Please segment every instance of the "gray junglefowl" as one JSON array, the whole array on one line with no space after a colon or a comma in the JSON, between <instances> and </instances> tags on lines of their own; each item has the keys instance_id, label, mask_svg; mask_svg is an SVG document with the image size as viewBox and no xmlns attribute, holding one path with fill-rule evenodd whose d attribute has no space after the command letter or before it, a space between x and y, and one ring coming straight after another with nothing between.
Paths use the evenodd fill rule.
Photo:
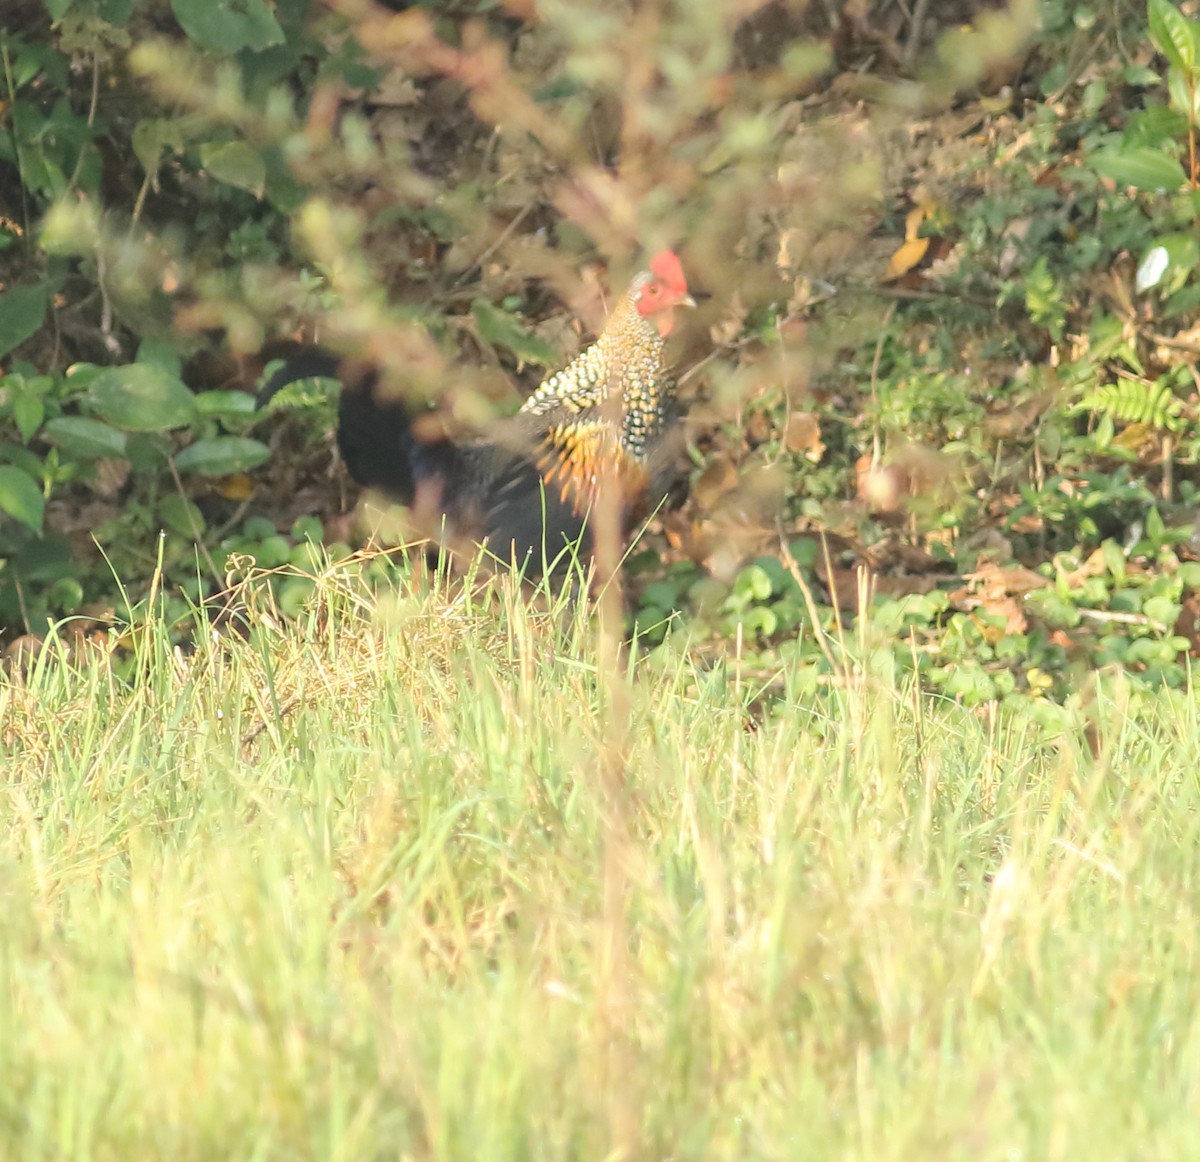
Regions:
<instances>
[{"instance_id":1,"label":"gray junglefowl","mask_svg":"<svg viewBox=\"0 0 1200 1162\"><path fill-rule=\"evenodd\" d=\"M589 516L603 480L614 482L623 532L660 505L671 487L681 436L674 381L664 361L664 341L674 328L677 309L694 306L677 254L663 250L635 278L609 318L602 334L564 368L548 376L512 418L498 421L495 430L475 439L456 441L443 436L428 437L406 401L379 399L379 373L319 348L302 348L269 378L258 397L261 408L286 384L315 376L341 380L337 438L342 457L353 479L413 508L424 530L439 538L484 544L494 556L538 572L577 542L584 554L592 552Z\"/></svg>"}]
</instances>

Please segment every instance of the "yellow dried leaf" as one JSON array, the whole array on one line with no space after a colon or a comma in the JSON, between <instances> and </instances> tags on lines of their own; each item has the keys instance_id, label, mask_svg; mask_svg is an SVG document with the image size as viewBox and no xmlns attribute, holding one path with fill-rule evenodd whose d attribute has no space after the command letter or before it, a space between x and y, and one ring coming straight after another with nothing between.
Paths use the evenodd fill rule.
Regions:
<instances>
[{"instance_id":1,"label":"yellow dried leaf","mask_svg":"<svg viewBox=\"0 0 1200 1162\"><path fill-rule=\"evenodd\" d=\"M892 255L884 276L884 281L891 281L901 278L921 262L928 250L931 241L927 238L909 238Z\"/></svg>"},{"instance_id":2,"label":"yellow dried leaf","mask_svg":"<svg viewBox=\"0 0 1200 1162\"><path fill-rule=\"evenodd\" d=\"M239 473L221 478L216 484L215 491L224 499L236 502L248 500L253 494L254 488L252 479L246 473Z\"/></svg>"},{"instance_id":3,"label":"yellow dried leaf","mask_svg":"<svg viewBox=\"0 0 1200 1162\"><path fill-rule=\"evenodd\" d=\"M1112 445L1130 452L1136 453L1153 441L1157 434L1156 430L1151 424L1141 423L1131 423L1112 439Z\"/></svg>"}]
</instances>

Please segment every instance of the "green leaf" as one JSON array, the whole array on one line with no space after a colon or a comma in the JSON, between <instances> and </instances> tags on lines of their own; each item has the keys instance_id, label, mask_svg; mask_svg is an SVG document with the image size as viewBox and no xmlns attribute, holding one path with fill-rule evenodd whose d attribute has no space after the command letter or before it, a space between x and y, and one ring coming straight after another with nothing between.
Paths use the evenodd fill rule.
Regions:
<instances>
[{"instance_id":1,"label":"green leaf","mask_svg":"<svg viewBox=\"0 0 1200 1162\"><path fill-rule=\"evenodd\" d=\"M49 286L46 282L14 287L0 294L0 358L32 336L42 324L49 302Z\"/></svg>"},{"instance_id":2,"label":"green leaf","mask_svg":"<svg viewBox=\"0 0 1200 1162\"><path fill-rule=\"evenodd\" d=\"M132 130L131 143L134 154L147 172L152 174L157 171L164 151L168 149L176 153L182 153L201 129L202 123L198 117L187 116L171 118L149 118L139 121Z\"/></svg>"},{"instance_id":3,"label":"green leaf","mask_svg":"<svg viewBox=\"0 0 1200 1162\"><path fill-rule=\"evenodd\" d=\"M101 232L100 217L94 202L90 200L75 201L63 198L51 205L42 219L39 241L43 249L52 254L62 256L76 256L90 254L95 251L97 237Z\"/></svg>"},{"instance_id":4,"label":"green leaf","mask_svg":"<svg viewBox=\"0 0 1200 1162\"><path fill-rule=\"evenodd\" d=\"M1090 164L1100 174L1111 178L1120 184L1144 191L1176 191L1185 185L1186 177L1180 163L1159 150L1147 148L1107 149L1097 151L1090 156Z\"/></svg>"},{"instance_id":5,"label":"green leaf","mask_svg":"<svg viewBox=\"0 0 1200 1162\"><path fill-rule=\"evenodd\" d=\"M777 595L797 588L791 575L779 557L768 555L761 555L753 560L752 564L762 569L769 579L772 587L772 594Z\"/></svg>"},{"instance_id":6,"label":"green leaf","mask_svg":"<svg viewBox=\"0 0 1200 1162\"><path fill-rule=\"evenodd\" d=\"M230 54L246 49L258 50L283 43L285 38L281 27L264 0L171 0L171 7L178 22L188 37L200 48Z\"/></svg>"},{"instance_id":7,"label":"green leaf","mask_svg":"<svg viewBox=\"0 0 1200 1162\"><path fill-rule=\"evenodd\" d=\"M269 569L277 568L286 563L291 551L291 546L285 537L277 534L263 540L256 548L251 548L251 552L257 565L262 568Z\"/></svg>"},{"instance_id":8,"label":"green leaf","mask_svg":"<svg viewBox=\"0 0 1200 1162\"><path fill-rule=\"evenodd\" d=\"M281 586L277 598L280 610L288 618L297 618L302 611L304 604L315 591L316 587L316 582L310 578L293 576L286 579Z\"/></svg>"},{"instance_id":9,"label":"green leaf","mask_svg":"<svg viewBox=\"0 0 1200 1162\"><path fill-rule=\"evenodd\" d=\"M1182 112L1162 103L1143 110L1131 113L1126 121L1123 133L1118 138L1114 135L1096 142L1096 150L1113 147L1123 152L1142 147L1169 153L1171 146L1187 132L1189 122Z\"/></svg>"},{"instance_id":10,"label":"green leaf","mask_svg":"<svg viewBox=\"0 0 1200 1162\"><path fill-rule=\"evenodd\" d=\"M1050 270L1046 256L1042 254L1026 274L1025 296L1026 306L1032 320L1037 325L1046 327L1054 341L1060 341L1065 323L1065 308L1061 289Z\"/></svg>"},{"instance_id":11,"label":"green leaf","mask_svg":"<svg viewBox=\"0 0 1200 1162\"><path fill-rule=\"evenodd\" d=\"M70 455L81 459L120 458L126 455L126 434L101 421L79 416L63 416L50 420L45 426L44 435Z\"/></svg>"},{"instance_id":12,"label":"green leaf","mask_svg":"<svg viewBox=\"0 0 1200 1162\"><path fill-rule=\"evenodd\" d=\"M42 527L45 504L43 493L36 481L20 469L4 464L0 469L0 510L39 533Z\"/></svg>"},{"instance_id":13,"label":"green leaf","mask_svg":"<svg viewBox=\"0 0 1200 1162\"><path fill-rule=\"evenodd\" d=\"M143 339L137 348L136 363L153 365L178 378L182 369L182 360L176 348L166 341L158 339Z\"/></svg>"},{"instance_id":14,"label":"green leaf","mask_svg":"<svg viewBox=\"0 0 1200 1162\"><path fill-rule=\"evenodd\" d=\"M289 533L294 541L311 541L315 543L323 543L325 535L325 530L320 518L310 514L303 514L294 521ZM275 535L275 526L271 525L266 535ZM245 526L249 535L250 522L248 521Z\"/></svg>"},{"instance_id":15,"label":"green leaf","mask_svg":"<svg viewBox=\"0 0 1200 1162\"><path fill-rule=\"evenodd\" d=\"M220 418L244 416L252 416L256 410L256 399L251 393L235 390L208 390L194 396L198 415L207 418Z\"/></svg>"},{"instance_id":16,"label":"green leaf","mask_svg":"<svg viewBox=\"0 0 1200 1162\"><path fill-rule=\"evenodd\" d=\"M799 569L812 569L821 553L819 543L812 538L799 538L789 543L789 552Z\"/></svg>"},{"instance_id":17,"label":"green leaf","mask_svg":"<svg viewBox=\"0 0 1200 1162\"><path fill-rule=\"evenodd\" d=\"M268 150L264 160L267 169L265 195L273 208L288 216L297 212L307 196L307 189L294 176L288 168L281 151L277 148Z\"/></svg>"},{"instance_id":18,"label":"green leaf","mask_svg":"<svg viewBox=\"0 0 1200 1162\"><path fill-rule=\"evenodd\" d=\"M1200 119L1200 78L1191 72L1172 67L1168 72L1168 90L1171 106L1176 110L1182 113L1191 125L1197 124Z\"/></svg>"},{"instance_id":19,"label":"green leaf","mask_svg":"<svg viewBox=\"0 0 1200 1162\"><path fill-rule=\"evenodd\" d=\"M667 581L660 580L649 583L641 593L640 602L643 607L658 607L664 610L669 610L675 607L680 598L679 586Z\"/></svg>"},{"instance_id":20,"label":"green leaf","mask_svg":"<svg viewBox=\"0 0 1200 1162\"><path fill-rule=\"evenodd\" d=\"M169 530L189 539L203 535L207 525L203 516L196 504L176 492L165 495L158 504L158 516Z\"/></svg>"},{"instance_id":21,"label":"green leaf","mask_svg":"<svg viewBox=\"0 0 1200 1162\"><path fill-rule=\"evenodd\" d=\"M1180 605L1174 602L1168 597L1159 595L1148 599L1143 606L1143 613L1152 622L1164 626L1173 626L1179 617Z\"/></svg>"},{"instance_id":22,"label":"green leaf","mask_svg":"<svg viewBox=\"0 0 1200 1162\"><path fill-rule=\"evenodd\" d=\"M75 612L83 603L84 597L83 587L76 577L61 577L51 586L48 596L49 604L67 614Z\"/></svg>"},{"instance_id":23,"label":"green leaf","mask_svg":"<svg viewBox=\"0 0 1200 1162\"><path fill-rule=\"evenodd\" d=\"M672 614L671 609L653 604L644 604L636 612L634 619L635 631L641 636L651 633L664 625L670 618Z\"/></svg>"},{"instance_id":24,"label":"green leaf","mask_svg":"<svg viewBox=\"0 0 1200 1162\"><path fill-rule=\"evenodd\" d=\"M1193 70L1197 62L1196 40L1191 23L1172 5L1165 0L1149 0L1148 9L1150 36L1156 47L1168 60L1171 65L1186 70Z\"/></svg>"},{"instance_id":25,"label":"green leaf","mask_svg":"<svg viewBox=\"0 0 1200 1162\"><path fill-rule=\"evenodd\" d=\"M126 447L126 454L133 468L139 471L158 472L166 468L174 450L173 444L166 434L158 432L129 432Z\"/></svg>"},{"instance_id":26,"label":"green leaf","mask_svg":"<svg viewBox=\"0 0 1200 1162\"><path fill-rule=\"evenodd\" d=\"M220 143L206 143L200 147L201 163L211 176L229 185L246 190L261 198L264 190L266 178L266 166L260 153L242 140Z\"/></svg>"},{"instance_id":27,"label":"green leaf","mask_svg":"<svg viewBox=\"0 0 1200 1162\"><path fill-rule=\"evenodd\" d=\"M765 606L757 606L747 611L742 620L743 632L757 637L768 638L774 636L778 629L778 617L772 608Z\"/></svg>"},{"instance_id":28,"label":"green leaf","mask_svg":"<svg viewBox=\"0 0 1200 1162\"><path fill-rule=\"evenodd\" d=\"M192 422L196 412L193 394L177 377L153 364L134 364L106 369L92 383L89 394L92 405L103 418L125 431L157 431L185 426Z\"/></svg>"},{"instance_id":29,"label":"green leaf","mask_svg":"<svg viewBox=\"0 0 1200 1162\"><path fill-rule=\"evenodd\" d=\"M35 479L41 478L43 474L43 458L24 446L5 441L0 443L0 462L11 464L20 468Z\"/></svg>"},{"instance_id":30,"label":"green leaf","mask_svg":"<svg viewBox=\"0 0 1200 1162\"><path fill-rule=\"evenodd\" d=\"M740 571L734 583L733 591L735 595L759 602L765 601L772 596L772 582L766 571L757 565L748 565Z\"/></svg>"},{"instance_id":31,"label":"green leaf","mask_svg":"<svg viewBox=\"0 0 1200 1162\"><path fill-rule=\"evenodd\" d=\"M552 347L528 333L514 316L497 308L484 299L475 299L471 307L480 339L493 345L506 349L522 361L545 367L558 361L558 356Z\"/></svg>"},{"instance_id":32,"label":"green leaf","mask_svg":"<svg viewBox=\"0 0 1200 1162\"><path fill-rule=\"evenodd\" d=\"M1124 83L1132 87L1139 87L1148 88L1157 86L1161 81L1160 75L1153 69L1146 65L1134 64L1128 64L1121 74Z\"/></svg>"},{"instance_id":33,"label":"green leaf","mask_svg":"<svg viewBox=\"0 0 1200 1162\"><path fill-rule=\"evenodd\" d=\"M114 26L121 27L127 24L132 14L135 0L99 0L98 13L103 20Z\"/></svg>"},{"instance_id":34,"label":"green leaf","mask_svg":"<svg viewBox=\"0 0 1200 1162\"><path fill-rule=\"evenodd\" d=\"M35 392L27 391L19 395L13 402L13 417L22 440L27 444L43 423L45 416L45 404L42 395Z\"/></svg>"},{"instance_id":35,"label":"green leaf","mask_svg":"<svg viewBox=\"0 0 1200 1162\"><path fill-rule=\"evenodd\" d=\"M269 448L260 441L245 437L220 436L197 440L179 453L174 459L178 470L213 476L223 476L250 470L264 462L270 455Z\"/></svg>"}]
</instances>

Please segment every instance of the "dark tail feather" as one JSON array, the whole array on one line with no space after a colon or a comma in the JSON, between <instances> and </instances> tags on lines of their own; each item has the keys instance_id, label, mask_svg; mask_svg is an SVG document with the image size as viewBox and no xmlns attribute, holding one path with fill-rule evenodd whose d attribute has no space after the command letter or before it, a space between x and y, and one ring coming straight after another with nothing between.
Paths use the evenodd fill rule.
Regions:
<instances>
[{"instance_id":1,"label":"dark tail feather","mask_svg":"<svg viewBox=\"0 0 1200 1162\"><path fill-rule=\"evenodd\" d=\"M415 440L412 430L412 416L406 404L398 400L380 401L372 389L374 381L344 387L339 400L337 438L339 449L348 471L355 481L364 486L379 489L401 503L410 504L413 499L416 475L420 474L423 449Z\"/></svg>"},{"instance_id":2,"label":"dark tail feather","mask_svg":"<svg viewBox=\"0 0 1200 1162\"><path fill-rule=\"evenodd\" d=\"M342 384L338 405L337 442L349 474L360 485L381 490L400 503L412 504L417 483L437 477L443 488L447 478L460 476L460 451L447 440L425 442L417 440L412 429L412 410L402 398L380 398L378 370L366 364L345 358L323 348L287 343L263 353L286 362L270 376L258 395L257 407L261 409L283 388L305 378L335 378Z\"/></svg>"}]
</instances>

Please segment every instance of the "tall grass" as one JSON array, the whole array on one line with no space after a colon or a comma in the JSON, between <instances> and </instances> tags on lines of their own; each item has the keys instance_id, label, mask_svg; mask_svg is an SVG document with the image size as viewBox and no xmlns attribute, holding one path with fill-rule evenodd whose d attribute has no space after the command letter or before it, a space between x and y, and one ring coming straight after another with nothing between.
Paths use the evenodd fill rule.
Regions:
<instances>
[{"instance_id":1,"label":"tall grass","mask_svg":"<svg viewBox=\"0 0 1200 1162\"><path fill-rule=\"evenodd\" d=\"M1197 942L1200 931L1200 730L1193 696L1134 694L1113 677L1055 727L934 702L882 679L815 682L806 670L780 672L769 699L732 664L702 667L681 647L605 677L588 617L563 602L531 606L502 586L487 597L415 587L374 605L332 575L300 623L282 627L257 607L247 639L204 632L186 657L153 622L139 639L133 679L47 653L25 676L0 685L0 1157L18 1159L858 1159L1181 1158L1200 1156Z\"/></svg>"}]
</instances>

